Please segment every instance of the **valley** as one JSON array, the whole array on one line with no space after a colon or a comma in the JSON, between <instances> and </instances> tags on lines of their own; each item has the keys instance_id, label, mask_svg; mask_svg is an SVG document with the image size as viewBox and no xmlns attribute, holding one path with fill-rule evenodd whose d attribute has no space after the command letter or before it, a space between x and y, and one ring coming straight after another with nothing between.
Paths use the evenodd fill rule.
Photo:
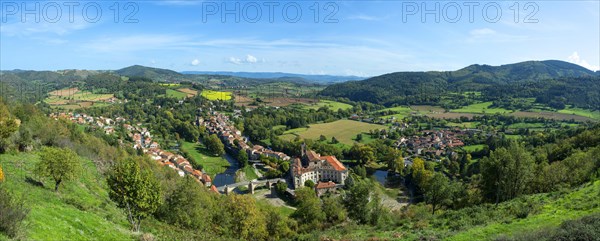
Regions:
<instances>
[{"instance_id":1,"label":"valley","mask_svg":"<svg viewBox=\"0 0 600 241\"><path fill-rule=\"evenodd\" d=\"M33 188L31 193L16 192L26 204L34 204L49 194L52 201L41 206L29 205L30 212L22 222L28 227L20 236L38 239L47 236L85 238L87 234L110 239L134 239L146 235L168 239L184 234L190 237L214 239L226 236L242 239L265 239L265 233L238 234L205 224L182 223L179 218L189 215L195 220L207 218L193 210L202 210L211 220L239 226L238 219L222 220L221 211L232 217L242 208L247 220L262 220L255 212L269 213L281 226L264 226L265 230L287 237L360 240L373 238L414 240L424 235L448 240L495 239L507 236L518 238L540 228L557 229L561 223L596 215L599 207L585 204L596 198L597 182L592 178L597 169L598 136L600 112L597 108L584 108L579 102L564 98L561 106L530 96L498 95L480 87L461 91L443 91L435 98L424 98L425 94L405 94L391 102L367 101L329 96L329 89L346 83L328 85L256 79L252 88L241 88L243 77L217 76L191 76L137 66L142 76L122 76L109 73L99 73L49 91L32 101L32 106L17 102L5 110L9 117L19 118L19 125L3 148L12 152L0 154L0 162L7 181L3 186L9 190ZM130 222L109 192L115 191L102 180L110 178L117 163L132 163L131 159L161 187L155 210L140 219L142 233L129 231ZM41 162L45 148L62 148L66 146L75 150L85 169L77 178L69 181L57 193L48 190L49 178L38 177L37 163ZM512 186L513 194L491 191L493 173L504 168L521 173L527 186ZM320 176L329 174L304 163L319 160L342 173L342 179ZM165 74L181 81L156 81L151 79ZM321 223L310 223L303 215L312 213L311 219L325 215ZM189 207L186 211L172 209L175 200ZM318 174L299 181L306 169ZM65 221L59 225L48 221L51 215ZM503 167L491 160L501 160L515 166ZM63 214L46 214L49 205ZM512 155L518 155L527 162L519 164ZM503 217L498 221L478 216ZM489 88L502 88L506 86L490 84ZM499 209L491 208L498 199ZM404 81L404 77L385 81ZM360 214L360 207L369 207Z\"/></svg>"}]
</instances>

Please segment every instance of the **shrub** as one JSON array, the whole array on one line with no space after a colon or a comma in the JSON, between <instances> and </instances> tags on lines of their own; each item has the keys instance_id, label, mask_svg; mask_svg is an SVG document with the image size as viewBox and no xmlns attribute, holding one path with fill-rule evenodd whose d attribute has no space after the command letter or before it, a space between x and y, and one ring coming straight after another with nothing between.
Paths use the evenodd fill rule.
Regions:
<instances>
[{"instance_id":1,"label":"shrub","mask_svg":"<svg viewBox=\"0 0 600 241\"><path fill-rule=\"evenodd\" d=\"M9 193L0 185L0 215L0 232L6 234L10 237L16 237L22 220L24 220L27 215L28 211L24 206L22 202L13 198L11 194Z\"/></svg>"},{"instance_id":2,"label":"shrub","mask_svg":"<svg viewBox=\"0 0 600 241\"><path fill-rule=\"evenodd\" d=\"M580 240L593 241L600 241L600 214L594 214L592 215L586 216L576 220L572 220L563 222L556 233L550 240L565 241L576 241Z\"/></svg>"}]
</instances>

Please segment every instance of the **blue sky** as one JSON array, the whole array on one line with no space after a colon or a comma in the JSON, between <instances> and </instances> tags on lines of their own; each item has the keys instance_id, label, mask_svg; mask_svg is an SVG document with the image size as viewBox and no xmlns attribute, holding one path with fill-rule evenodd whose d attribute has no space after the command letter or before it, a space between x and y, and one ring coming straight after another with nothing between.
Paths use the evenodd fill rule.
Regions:
<instances>
[{"instance_id":1,"label":"blue sky","mask_svg":"<svg viewBox=\"0 0 600 241\"><path fill-rule=\"evenodd\" d=\"M532 60L558 59L572 62L594 70L600 69L600 1L487 1L478 3L443 1L285 1L275 2L253 1L132 1L129 5L122 1L80 2L79 6L69 6L69 2L41 1L27 1L24 7L21 1L2 0L1 4L0 41L0 69L56 70L61 69L117 69L135 64L184 71L240 71L371 76L398 71L455 70L474 63L496 65ZM99 8L103 14L96 14Z\"/></svg>"}]
</instances>

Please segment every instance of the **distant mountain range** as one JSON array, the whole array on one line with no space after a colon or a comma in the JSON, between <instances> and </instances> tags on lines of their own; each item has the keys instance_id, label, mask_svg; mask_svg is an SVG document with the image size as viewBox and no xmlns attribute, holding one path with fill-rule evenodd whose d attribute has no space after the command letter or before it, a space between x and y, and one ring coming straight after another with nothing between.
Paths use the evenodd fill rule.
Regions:
<instances>
[{"instance_id":1,"label":"distant mountain range","mask_svg":"<svg viewBox=\"0 0 600 241\"><path fill-rule=\"evenodd\" d=\"M263 79L280 79L284 80L288 79L301 79L309 82L328 83L336 83L348 81L362 80L366 77L350 76L324 75L314 75L300 74L277 72L238 72L216 71L184 71L183 74L206 75L216 75L233 76L246 78Z\"/></svg>"},{"instance_id":2,"label":"distant mountain range","mask_svg":"<svg viewBox=\"0 0 600 241\"><path fill-rule=\"evenodd\" d=\"M594 72L575 64L556 60L530 61L498 66L482 65L476 64L454 71L400 72L391 73L365 79L355 76L311 75L271 72L231 72L193 71L177 72L172 70L136 65L117 70L80 70L38 71L20 70L0 71L2 81L6 85L15 86L20 83L29 84L36 83L55 86L69 86L74 81L80 81L97 74L113 74L132 77L144 77L160 82L179 82L186 81L199 83L209 87L236 86L252 85L276 82L284 82L302 85L329 84L319 95L330 97L340 97L355 101L365 101L384 105L403 104L439 104L445 93L469 91L479 91L495 98L503 98L509 96L523 96L541 98L548 102L578 103L582 107L586 102L593 107L597 102L600 107L600 71Z\"/></svg>"},{"instance_id":3,"label":"distant mountain range","mask_svg":"<svg viewBox=\"0 0 600 241\"><path fill-rule=\"evenodd\" d=\"M259 82L269 82L276 81L298 83L310 83L327 84L336 83L353 80L360 80L364 79L363 77L351 76L317 75L311 75L287 73L275 72L237 72L215 71L190 71L178 72L166 69L155 68L137 65L132 66L114 71L116 73L123 76L135 76L144 77L159 81L173 82L184 81L199 81L201 82L209 77L239 77L234 79L240 80L245 79L251 82L262 80L264 80Z\"/></svg>"}]
</instances>

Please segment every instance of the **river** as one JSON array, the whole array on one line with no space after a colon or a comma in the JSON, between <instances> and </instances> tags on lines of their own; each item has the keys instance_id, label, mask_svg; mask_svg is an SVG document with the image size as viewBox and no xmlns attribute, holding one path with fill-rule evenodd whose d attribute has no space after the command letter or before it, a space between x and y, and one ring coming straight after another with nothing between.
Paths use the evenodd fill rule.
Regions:
<instances>
[{"instance_id":1,"label":"river","mask_svg":"<svg viewBox=\"0 0 600 241\"><path fill-rule=\"evenodd\" d=\"M216 175L213 181L213 185L214 185L218 187L235 183L235 176L236 172L240 169L239 164L237 160L227 153L226 153L224 157L230 164L230 166L223 172Z\"/></svg>"},{"instance_id":2,"label":"river","mask_svg":"<svg viewBox=\"0 0 600 241\"><path fill-rule=\"evenodd\" d=\"M376 170L373 174L373 175L379 183L383 186L387 185L386 184L387 177L388 175L388 171Z\"/></svg>"}]
</instances>

